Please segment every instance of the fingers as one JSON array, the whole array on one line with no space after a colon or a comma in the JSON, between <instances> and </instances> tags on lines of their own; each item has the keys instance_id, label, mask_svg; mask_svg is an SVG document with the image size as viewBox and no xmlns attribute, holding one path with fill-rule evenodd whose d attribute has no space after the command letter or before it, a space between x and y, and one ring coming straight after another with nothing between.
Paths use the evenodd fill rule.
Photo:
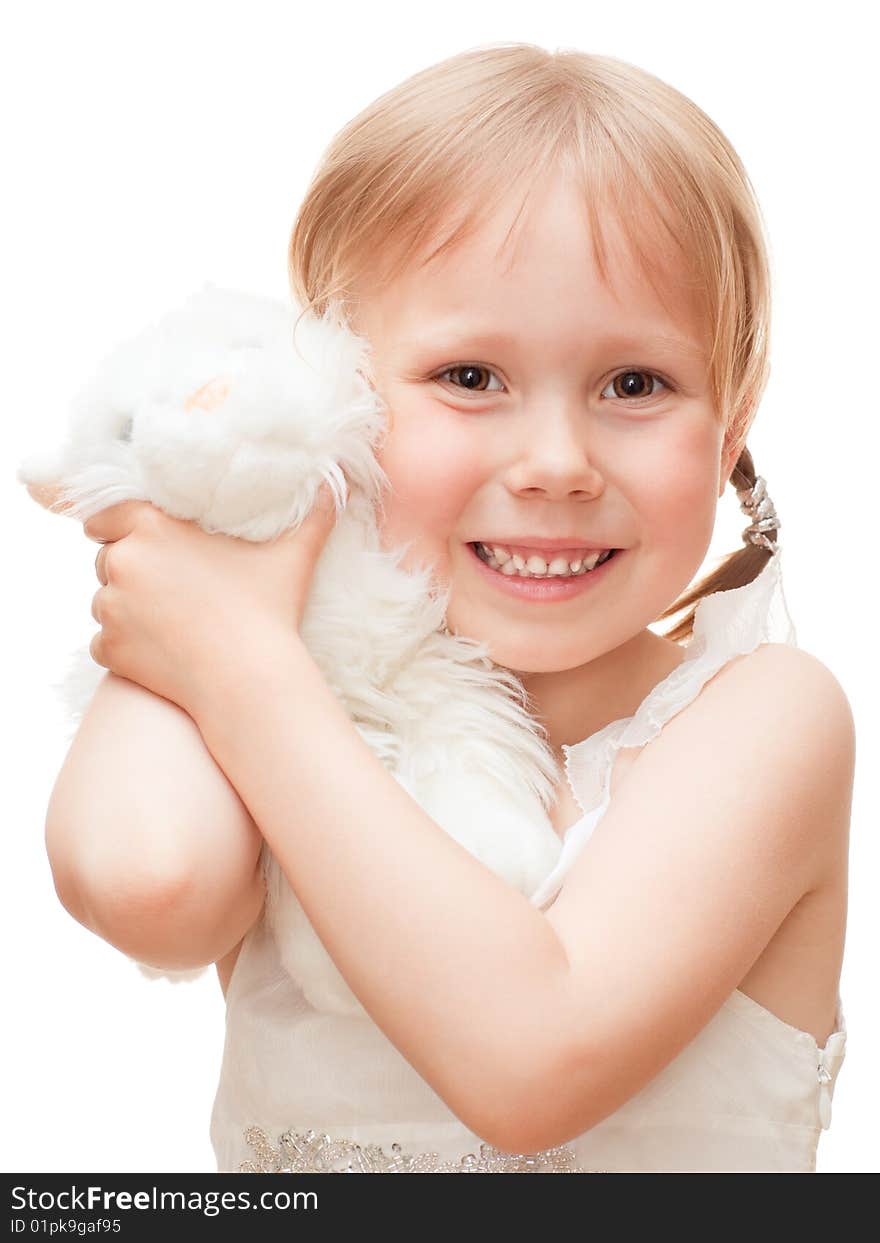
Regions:
<instances>
[{"instance_id":1,"label":"fingers","mask_svg":"<svg viewBox=\"0 0 880 1243\"><path fill-rule=\"evenodd\" d=\"M102 645L103 631L98 631L93 637L90 642L89 649L90 656L95 663L105 668L109 668L103 654Z\"/></svg>"},{"instance_id":2,"label":"fingers","mask_svg":"<svg viewBox=\"0 0 880 1243\"><path fill-rule=\"evenodd\" d=\"M131 500L118 503L103 509L86 520L83 525L83 530L87 537L101 543L111 542L122 538L133 530L139 514L141 510L155 508L147 501Z\"/></svg>"},{"instance_id":3,"label":"fingers","mask_svg":"<svg viewBox=\"0 0 880 1243\"><path fill-rule=\"evenodd\" d=\"M297 528L287 530L282 537L304 544L308 543L322 545L335 525L337 519L336 506L333 494L328 484L324 482L319 487L312 507Z\"/></svg>"},{"instance_id":4,"label":"fingers","mask_svg":"<svg viewBox=\"0 0 880 1243\"><path fill-rule=\"evenodd\" d=\"M88 538L104 543L121 538L132 530L138 507L154 508L149 502L132 500L107 507L84 522L83 529ZM46 484L26 484L27 489L32 498L50 511L65 514L74 508L73 502L60 500L63 490L61 483L48 483Z\"/></svg>"},{"instance_id":5,"label":"fingers","mask_svg":"<svg viewBox=\"0 0 880 1243\"><path fill-rule=\"evenodd\" d=\"M72 508L72 504L68 502L60 502L60 497L62 490L61 485L52 483L46 484L26 484L27 490L32 498L40 505L54 512L65 513Z\"/></svg>"},{"instance_id":6,"label":"fingers","mask_svg":"<svg viewBox=\"0 0 880 1243\"><path fill-rule=\"evenodd\" d=\"M96 555L95 562L95 572L100 583L105 586L108 584L108 577L107 568L105 563L107 554L108 544L102 544Z\"/></svg>"}]
</instances>

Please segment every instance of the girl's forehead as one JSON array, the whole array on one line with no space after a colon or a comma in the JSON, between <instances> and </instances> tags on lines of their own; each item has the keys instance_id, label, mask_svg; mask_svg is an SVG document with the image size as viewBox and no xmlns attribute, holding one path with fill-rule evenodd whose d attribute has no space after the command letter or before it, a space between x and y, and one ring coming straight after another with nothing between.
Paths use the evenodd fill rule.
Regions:
<instances>
[{"instance_id":1,"label":"girl's forehead","mask_svg":"<svg viewBox=\"0 0 880 1243\"><path fill-rule=\"evenodd\" d=\"M390 244L371 247L351 302L350 320L384 352L402 353L401 343L434 333L436 324L466 324L516 341L551 342L561 355L586 339L627 335L636 342L650 335L683 338L702 358L710 355L712 311L706 300L706 285L688 259L687 233L661 194L647 195L617 182L587 187L563 167L525 187L503 187L494 197L484 188L439 209L436 217L413 238L403 227L394 231ZM426 350L440 343L424 340Z\"/></svg>"},{"instance_id":2,"label":"girl's forehead","mask_svg":"<svg viewBox=\"0 0 880 1243\"><path fill-rule=\"evenodd\" d=\"M592 332L597 324L624 331L650 325L653 332L689 340L691 345L705 351L706 334L693 276L669 233L649 214L625 228L612 212L599 213L600 231L596 236L581 195L549 192L537 199L512 227L509 205L490 212L452 245L437 251L451 230L440 231L377 292L373 324L383 324L397 339L406 326L406 337L417 340L420 332L441 325L476 323L497 328L500 335L515 324L534 326L536 333L554 335L554 324Z\"/></svg>"},{"instance_id":3,"label":"girl's forehead","mask_svg":"<svg viewBox=\"0 0 880 1243\"><path fill-rule=\"evenodd\" d=\"M386 268L394 274L393 287L401 281L404 292L415 298L436 296L448 284L459 286L466 279L477 290L497 287L503 294L511 288L527 287L530 281L575 279L591 291L603 290L622 303L639 297L647 289L670 296L692 293L698 282L681 239L687 231L674 223L670 206L659 193L650 196L635 186L603 184L587 187L562 166L523 190L514 188L500 195L485 193L447 209L416 250L405 245Z\"/></svg>"}]
</instances>

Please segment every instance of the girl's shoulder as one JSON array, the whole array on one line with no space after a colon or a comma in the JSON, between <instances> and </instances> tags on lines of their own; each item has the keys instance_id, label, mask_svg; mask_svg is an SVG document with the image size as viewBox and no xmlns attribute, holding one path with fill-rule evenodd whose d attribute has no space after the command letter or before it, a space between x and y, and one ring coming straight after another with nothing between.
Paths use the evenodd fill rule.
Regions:
<instances>
[{"instance_id":1,"label":"girl's shoulder","mask_svg":"<svg viewBox=\"0 0 880 1243\"><path fill-rule=\"evenodd\" d=\"M655 779L667 787L661 792L672 797L682 793L691 779L700 779L699 749L707 746L714 761L734 770L738 761L752 768L753 784L760 778L755 764L749 765L747 750L769 732L768 746L791 753L827 750L839 763L825 765L817 776L826 775L830 790L843 790L851 782L855 751L855 727L851 705L837 677L821 660L791 642L760 641L748 650L692 658L687 649L673 661L659 662L661 675L634 715L616 722L568 749L568 770L582 806L595 808L607 767L612 802L624 783L630 784L635 773L645 779L646 758L662 754L663 762L655 766Z\"/></svg>"},{"instance_id":2,"label":"girl's shoulder","mask_svg":"<svg viewBox=\"0 0 880 1243\"><path fill-rule=\"evenodd\" d=\"M760 643L751 651L733 656L719 672L738 665L747 664L754 671L762 664L768 671L772 669L782 676L787 675L797 680L797 675L802 671L805 676L813 676L824 679L828 685L837 687L839 694L845 696L843 689L832 670L817 657L805 649L793 643L765 641Z\"/></svg>"},{"instance_id":3,"label":"girl's shoulder","mask_svg":"<svg viewBox=\"0 0 880 1243\"><path fill-rule=\"evenodd\" d=\"M746 762L757 744L779 760L779 767L751 765L756 782L763 770L768 785L780 785L773 777L795 779L802 775L804 783L833 798L851 789L855 755L855 722L850 700L834 672L817 657L792 643L762 642L751 651L731 657L704 685L692 704L668 721L652 746L661 747L684 764L698 737L706 740L704 745L716 753L721 766L726 755L732 767Z\"/></svg>"},{"instance_id":4,"label":"girl's shoulder","mask_svg":"<svg viewBox=\"0 0 880 1243\"><path fill-rule=\"evenodd\" d=\"M752 720L754 715L786 710L786 719L790 726L789 738L795 740L804 733L837 743L842 752L855 754L855 724L851 704L843 687L834 672L816 656L791 643L763 642L750 652L735 656L723 666L707 685L717 684L715 695L709 694L716 707L727 705L742 726Z\"/></svg>"}]
</instances>

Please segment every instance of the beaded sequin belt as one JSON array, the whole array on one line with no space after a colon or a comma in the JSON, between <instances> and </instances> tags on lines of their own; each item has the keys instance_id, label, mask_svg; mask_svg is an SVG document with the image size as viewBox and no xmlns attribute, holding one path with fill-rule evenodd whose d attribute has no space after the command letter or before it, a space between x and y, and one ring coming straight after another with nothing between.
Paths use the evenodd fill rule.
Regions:
<instances>
[{"instance_id":1,"label":"beaded sequin belt","mask_svg":"<svg viewBox=\"0 0 880 1243\"><path fill-rule=\"evenodd\" d=\"M436 1152L404 1152L400 1143L392 1143L388 1152L376 1144L362 1145L347 1139L333 1139L328 1135L309 1130L302 1132L287 1130L273 1143L265 1131L255 1125L244 1130L245 1140L254 1153L254 1158L240 1164L239 1173L602 1173L608 1171L590 1170L576 1165L574 1151L565 1145L532 1154L513 1154L500 1151L487 1143L481 1143L479 1153L468 1153L457 1160L442 1160Z\"/></svg>"}]
</instances>

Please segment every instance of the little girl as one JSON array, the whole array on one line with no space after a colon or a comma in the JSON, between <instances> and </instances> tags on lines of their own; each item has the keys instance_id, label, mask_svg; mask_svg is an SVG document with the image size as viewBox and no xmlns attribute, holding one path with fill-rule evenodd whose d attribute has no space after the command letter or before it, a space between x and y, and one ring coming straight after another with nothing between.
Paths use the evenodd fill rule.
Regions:
<instances>
[{"instance_id":1,"label":"little girl","mask_svg":"<svg viewBox=\"0 0 880 1243\"><path fill-rule=\"evenodd\" d=\"M313 568L331 524L323 513L271 548L211 537L142 503L113 506L85 523L100 543L93 655L107 670L52 794L48 839L54 874L67 909L127 953L165 968L216 966L227 1004L226 1044L210 1129L219 1171L813 1171L846 1041L839 985L844 942L854 743L851 707L831 671L798 648L783 596L776 514L745 443L768 376L769 270L759 211L740 161L723 134L691 101L644 71L611 58L513 43L468 51L419 73L366 108L331 143L303 202L290 243L290 280L299 301L319 314L334 300L372 345L372 381L389 409L382 538L451 586L447 628L488 643L494 661L518 673L561 765L553 823L561 840L557 865L530 898L516 892L438 827L368 749L300 641L297 629ZM263 912L262 850L271 850L367 1017L314 1010L283 968ZM750 517L741 548L693 588L728 483ZM108 781L120 738L139 732L139 828L115 841L124 795ZM99 791L111 849L96 866L97 811L85 792ZM687 610L664 636L649 626Z\"/></svg>"}]
</instances>

